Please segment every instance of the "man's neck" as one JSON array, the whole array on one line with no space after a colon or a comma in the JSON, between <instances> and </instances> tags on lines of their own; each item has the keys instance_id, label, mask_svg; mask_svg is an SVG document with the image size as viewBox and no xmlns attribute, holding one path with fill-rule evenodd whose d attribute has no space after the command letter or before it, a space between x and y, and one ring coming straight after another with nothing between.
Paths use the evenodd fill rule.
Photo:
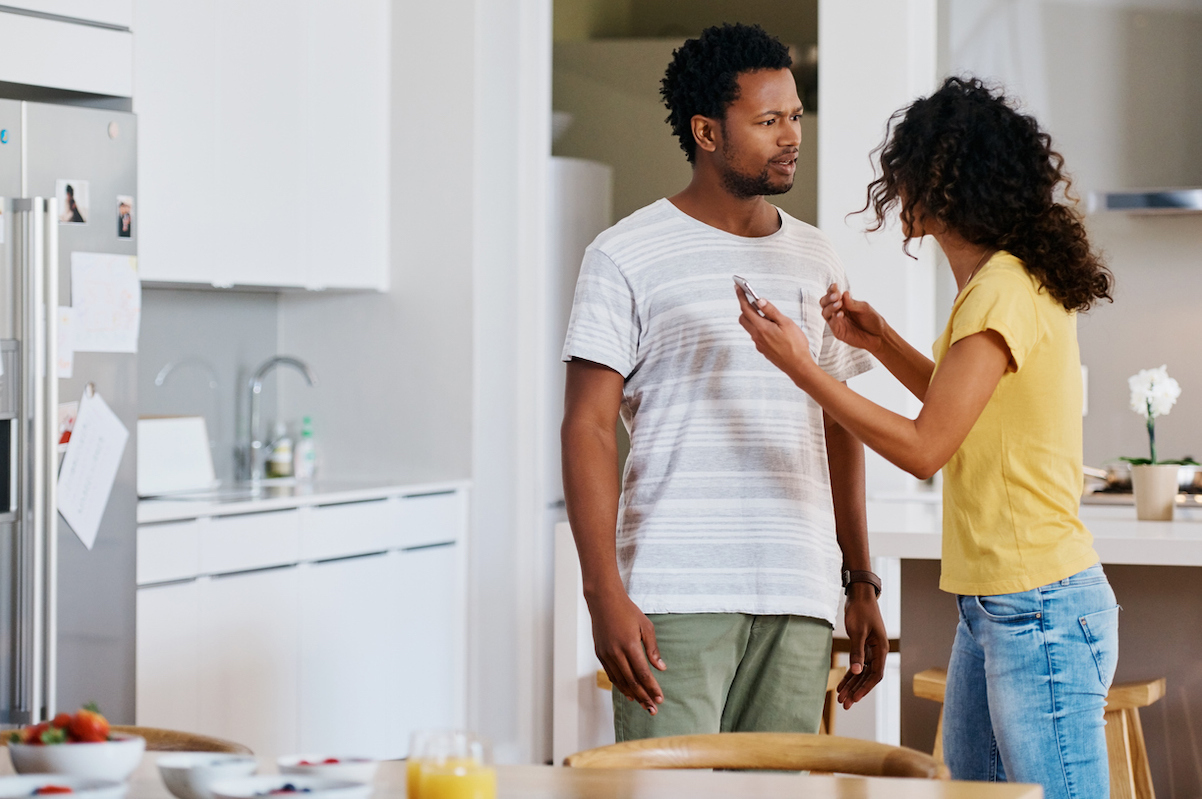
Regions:
<instances>
[{"instance_id":1,"label":"man's neck","mask_svg":"<svg viewBox=\"0 0 1202 799\"><path fill-rule=\"evenodd\" d=\"M668 199L678 209L689 216L710 226L738 236L749 237L763 237L774 233L781 227L781 219L776 208L760 196L747 198L734 196L722 184L720 178L708 174L708 170L697 169L690 184L682 191Z\"/></svg>"}]
</instances>

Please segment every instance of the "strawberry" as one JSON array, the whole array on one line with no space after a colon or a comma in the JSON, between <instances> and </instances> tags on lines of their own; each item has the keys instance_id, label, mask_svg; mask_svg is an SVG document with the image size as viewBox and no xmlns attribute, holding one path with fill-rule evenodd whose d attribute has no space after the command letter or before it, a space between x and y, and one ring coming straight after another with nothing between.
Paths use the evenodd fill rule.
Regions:
<instances>
[{"instance_id":1,"label":"strawberry","mask_svg":"<svg viewBox=\"0 0 1202 799\"><path fill-rule=\"evenodd\" d=\"M71 720L71 714L63 712L56 715L51 723L55 728L65 729L69 727Z\"/></svg>"},{"instance_id":2,"label":"strawberry","mask_svg":"<svg viewBox=\"0 0 1202 799\"><path fill-rule=\"evenodd\" d=\"M90 708L81 709L72 718L68 729L71 741L80 743L101 742L108 740L109 728L109 722L91 704Z\"/></svg>"}]
</instances>

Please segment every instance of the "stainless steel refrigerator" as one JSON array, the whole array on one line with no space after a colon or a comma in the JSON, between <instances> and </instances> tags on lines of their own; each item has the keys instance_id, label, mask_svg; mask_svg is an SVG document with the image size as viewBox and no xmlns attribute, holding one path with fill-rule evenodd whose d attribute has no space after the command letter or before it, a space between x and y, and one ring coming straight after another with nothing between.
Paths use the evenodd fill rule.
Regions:
<instances>
[{"instance_id":1,"label":"stainless steel refrigerator","mask_svg":"<svg viewBox=\"0 0 1202 799\"><path fill-rule=\"evenodd\" d=\"M57 379L56 332L59 306L71 306L71 254L76 251L133 255L136 251L136 120L132 114L98 109L0 100L0 354L4 371L0 379L0 724L28 723L94 700L114 723L133 723L135 690L136 416L136 354L76 352L72 378ZM79 400L87 383L93 384L130 433L93 549L87 549L54 509L58 466L59 404Z\"/></svg>"}]
</instances>

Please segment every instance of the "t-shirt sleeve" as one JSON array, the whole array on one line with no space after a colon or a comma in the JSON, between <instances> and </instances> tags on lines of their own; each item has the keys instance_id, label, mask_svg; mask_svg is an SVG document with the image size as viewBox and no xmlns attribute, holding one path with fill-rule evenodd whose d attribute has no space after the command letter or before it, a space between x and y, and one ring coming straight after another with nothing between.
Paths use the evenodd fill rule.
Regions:
<instances>
[{"instance_id":1,"label":"t-shirt sleeve","mask_svg":"<svg viewBox=\"0 0 1202 799\"><path fill-rule=\"evenodd\" d=\"M969 336L988 330L993 330L1002 336L1010 352L1011 370L1016 372L1020 370L1027 356L1040 339L1039 321L1031 288L1018 277L1003 272L982 274L968 289L952 319L949 347Z\"/></svg>"},{"instance_id":2,"label":"t-shirt sleeve","mask_svg":"<svg viewBox=\"0 0 1202 799\"><path fill-rule=\"evenodd\" d=\"M591 246L585 253L577 283L562 356L564 362L579 358L607 366L627 378L634 371L641 328L633 292L625 276L609 257Z\"/></svg>"},{"instance_id":3,"label":"t-shirt sleeve","mask_svg":"<svg viewBox=\"0 0 1202 799\"><path fill-rule=\"evenodd\" d=\"M822 342L817 365L835 379L844 382L873 368L876 362L866 351L847 344L836 338L828 325L824 321ZM847 289L848 283L840 265L829 282L837 283L841 291ZM813 312L821 314L818 309L814 307Z\"/></svg>"}]
</instances>

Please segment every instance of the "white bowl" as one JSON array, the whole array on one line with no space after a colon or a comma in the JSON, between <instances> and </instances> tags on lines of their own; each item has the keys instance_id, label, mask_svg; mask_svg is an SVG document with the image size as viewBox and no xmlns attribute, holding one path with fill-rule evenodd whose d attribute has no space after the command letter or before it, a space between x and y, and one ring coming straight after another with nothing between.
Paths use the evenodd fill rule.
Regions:
<instances>
[{"instance_id":1,"label":"white bowl","mask_svg":"<svg viewBox=\"0 0 1202 799\"><path fill-rule=\"evenodd\" d=\"M250 777L236 778L217 781L210 785L210 790L217 799L256 799L261 796L273 799L368 799L372 789L371 785L357 782L299 775L260 775ZM273 794L273 791L281 791L291 784L296 794L286 793Z\"/></svg>"},{"instance_id":2,"label":"white bowl","mask_svg":"<svg viewBox=\"0 0 1202 799\"><path fill-rule=\"evenodd\" d=\"M370 758L354 756L307 754L283 756L277 759L278 770L282 774L315 776L364 783L372 783L380 761ZM339 763L326 763L322 761L333 758Z\"/></svg>"},{"instance_id":3,"label":"white bowl","mask_svg":"<svg viewBox=\"0 0 1202 799\"><path fill-rule=\"evenodd\" d=\"M214 799L209 787L213 782L223 779L242 777L254 774L258 763L253 756L229 754L196 752L192 753L176 753L159 756L157 763L161 778L169 791L179 799Z\"/></svg>"},{"instance_id":4,"label":"white bowl","mask_svg":"<svg viewBox=\"0 0 1202 799\"><path fill-rule=\"evenodd\" d=\"M145 741L142 737L115 733L110 741L91 743L68 743L45 745L10 743L8 748L14 769L21 774L61 774L105 780L125 781L140 764L145 748Z\"/></svg>"},{"instance_id":5,"label":"white bowl","mask_svg":"<svg viewBox=\"0 0 1202 799\"><path fill-rule=\"evenodd\" d=\"M55 774L29 774L18 776L0 776L0 799L28 799L36 789L49 785L69 787L73 792L68 795L47 795L49 799L64 799L68 796L72 799L124 799L128 787L125 783L114 780L106 780Z\"/></svg>"}]
</instances>

